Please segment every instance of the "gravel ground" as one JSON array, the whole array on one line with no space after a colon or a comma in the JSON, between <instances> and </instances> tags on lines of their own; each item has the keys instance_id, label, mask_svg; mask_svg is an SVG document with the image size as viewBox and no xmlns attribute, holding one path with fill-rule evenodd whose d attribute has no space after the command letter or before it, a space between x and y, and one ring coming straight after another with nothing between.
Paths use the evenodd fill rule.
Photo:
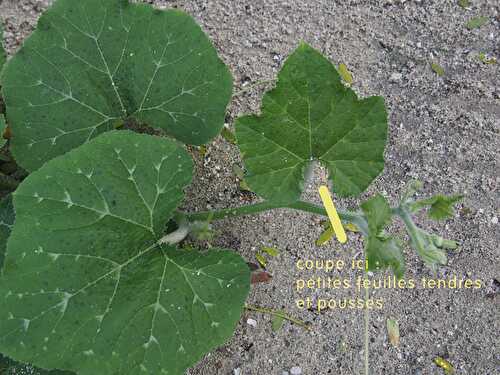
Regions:
<instances>
[{"instance_id":1,"label":"gravel ground","mask_svg":"<svg viewBox=\"0 0 500 375\"><path fill-rule=\"evenodd\" d=\"M498 161L500 113L499 65L479 62L477 55L482 52L500 59L499 38L500 6L497 1L472 0L469 8L463 10L456 1L432 0L397 1L271 0L186 0L182 1L147 1L161 7L178 7L193 15L213 40L220 54L234 74L236 92L246 84L275 78L283 61L302 39L320 50L336 64L344 62L353 73L355 90L360 96L383 95L390 111L390 140L386 152L386 168L365 196L381 191L394 202L410 180L416 178L424 182L425 194L460 193L466 195L454 219L436 225L420 216L418 225L459 241L461 247L450 255L449 264L438 271L438 276L455 275L482 279L486 287L477 291L423 290L399 291L378 291L374 294L385 299L384 308L370 314L370 365L372 374L443 374L432 361L437 355L448 359L459 374L500 374L498 295L499 265L498 194L499 174ZM313 324L311 333L288 323L278 332L271 331L269 316L246 312L234 337L223 347L210 354L189 373L193 375L230 374L295 374L300 366L302 374L359 374L363 365L363 311L332 310L321 313L298 309L294 301L301 296L294 289L294 279L305 277L293 267L298 258L341 257L347 261L362 250L362 243L356 235L344 246L333 243L319 249L313 243L320 233L319 218L296 212L279 210L254 216L217 223L218 236L212 244L237 249L248 261L254 261L256 249L263 245L273 245L281 250L280 256L270 261L268 269L273 276L272 283L255 285L248 300L252 303L282 309ZM236 148L219 137L209 145L207 154L203 160L198 156L195 183L189 192L186 207L195 210L242 205L256 197L240 191L231 166L241 162ZM33 0L0 0L0 18L6 26L6 48L12 54L32 30L40 13L51 1ZM253 89L235 98L230 106L227 119L229 126L239 114L259 111L263 89ZM408 264L407 277L432 276L410 248L405 248ZM402 341L398 349L389 345L385 326L388 316L399 320ZM306 189L304 200L318 201L315 191L322 173L318 169ZM473 16L487 16L490 22L479 29L469 31L464 25ZM446 71L441 78L430 67L431 61L440 64ZM336 204L342 208L352 207L358 202L344 199ZM256 327L247 324L248 317L256 320ZM395 224L392 231L400 231L402 226Z\"/></svg>"}]
</instances>

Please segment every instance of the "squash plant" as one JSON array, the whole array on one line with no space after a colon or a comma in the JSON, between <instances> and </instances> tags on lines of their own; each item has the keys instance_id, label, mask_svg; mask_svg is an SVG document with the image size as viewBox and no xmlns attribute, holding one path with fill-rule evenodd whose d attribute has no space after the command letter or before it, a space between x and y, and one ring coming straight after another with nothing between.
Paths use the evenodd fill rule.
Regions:
<instances>
[{"instance_id":1,"label":"squash plant","mask_svg":"<svg viewBox=\"0 0 500 375\"><path fill-rule=\"evenodd\" d=\"M237 144L242 153L248 186L264 200L256 204L210 212L182 212L177 209L193 174L193 164L184 144L202 145L220 133L232 89L232 77L208 38L190 16L178 10L161 11L144 4L130 4L125 0L57 0L41 17L35 31L2 70L1 80L7 120L12 136L9 147L18 164L31 173L2 205L0 265L0 353L45 369L62 369L84 374L181 374L208 352L231 338L250 288L250 270L238 252L218 249L188 251L176 247L200 222L256 213L275 208L291 208L325 216L323 208L299 199L311 163L318 161L328 169L334 193L343 197L361 194L383 169L388 117L382 97L358 98L352 89L344 86L334 66L316 50L303 43L286 60L274 88L264 95L261 114L240 117L235 123ZM401 242L383 231L395 215L405 222L411 242L429 268L446 263L446 248L456 248L456 244L415 226L411 215L428 206L433 219L449 217L456 197L439 196L415 202L415 185L394 209L380 194L363 203L358 211L339 213L344 222L355 224L366 238L366 254L371 270L390 267L399 278L405 271ZM149 126L164 136L142 134L118 129L131 122Z\"/></svg>"}]
</instances>

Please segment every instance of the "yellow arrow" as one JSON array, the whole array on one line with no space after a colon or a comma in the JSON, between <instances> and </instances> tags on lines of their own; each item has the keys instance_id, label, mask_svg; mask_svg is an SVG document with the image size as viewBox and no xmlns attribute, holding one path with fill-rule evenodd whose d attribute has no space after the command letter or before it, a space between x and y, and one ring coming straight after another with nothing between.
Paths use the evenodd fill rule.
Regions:
<instances>
[{"instance_id":1,"label":"yellow arrow","mask_svg":"<svg viewBox=\"0 0 500 375\"><path fill-rule=\"evenodd\" d=\"M320 186L319 191L320 196L322 200L324 206L326 210L332 226L337 238L340 243L345 243L347 240L347 236L336 209L327 186Z\"/></svg>"}]
</instances>

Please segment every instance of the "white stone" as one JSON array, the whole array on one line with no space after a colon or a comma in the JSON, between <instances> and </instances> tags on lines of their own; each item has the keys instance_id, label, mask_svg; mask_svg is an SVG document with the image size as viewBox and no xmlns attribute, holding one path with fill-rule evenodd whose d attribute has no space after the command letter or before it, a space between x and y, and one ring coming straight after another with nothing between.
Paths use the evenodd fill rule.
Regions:
<instances>
[{"instance_id":1,"label":"white stone","mask_svg":"<svg viewBox=\"0 0 500 375\"><path fill-rule=\"evenodd\" d=\"M253 327L256 327L257 325L257 321L253 319L249 318L248 320L247 318L247 324Z\"/></svg>"},{"instance_id":2,"label":"white stone","mask_svg":"<svg viewBox=\"0 0 500 375\"><path fill-rule=\"evenodd\" d=\"M499 221L498 217L494 216L496 217L494 217L491 219L491 223L496 225L496 223L497 225Z\"/></svg>"},{"instance_id":3,"label":"white stone","mask_svg":"<svg viewBox=\"0 0 500 375\"><path fill-rule=\"evenodd\" d=\"M401 73L396 72L392 73L389 79L390 82L397 82L401 80L402 78L402 73Z\"/></svg>"},{"instance_id":4,"label":"white stone","mask_svg":"<svg viewBox=\"0 0 500 375\"><path fill-rule=\"evenodd\" d=\"M290 374L293 375L301 375L302 373L302 369L300 367L296 366L295 366L290 369Z\"/></svg>"},{"instance_id":5,"label":"white stone","mask_svg":"<svg viewBox=\"0 0 500 375\"><path fill-rule=\"evenodd\" d=\"M242 373L241 368L237 367L239 368L235 368L233 371L233 374L236 375L241 375Z\"/></svg>"}]
</instances>

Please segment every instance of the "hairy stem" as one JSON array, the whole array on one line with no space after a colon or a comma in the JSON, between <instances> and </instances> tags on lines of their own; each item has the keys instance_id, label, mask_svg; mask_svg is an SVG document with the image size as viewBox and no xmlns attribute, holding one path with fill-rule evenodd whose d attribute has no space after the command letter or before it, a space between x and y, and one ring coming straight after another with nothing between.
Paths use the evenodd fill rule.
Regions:
<instances>
[{"instance_id":1,"label":"hairy stem","mask_svg":"<svg viewBox=\"0 0 500 375\"><path fill-rule=\"evenodd\" d=\"M411 217L405 206L401 205L393 210L394 214L400 217L405 225L408 234L410 238L415 244L416 248L423 247L419 239L418 232L417 234L418 229Z\"/></svg>"},{"instance_id":2,"label":"hairy stem","mask_svg":"<svg viewBox=\"0 0 500 375\"><path fill-rule=\"evenodd\" d=\"M308 330L312 329L308 326L310 325L305 322L291 316L283 312L271 309L253 305L245 304L245 309L252 311L273 315L289 321Z\"/></svg>"},{"instance_id":3,"label":"hairy stem","mask_svg":"<svg viewBox=\"0 0 500 375\"><path fill-rule=\"evenodd\" d=\"M369 298L369 289L365 287L365 300L364 323L364 369L365 375L369 375L369 328L370 312L367 306L367 302ZM367 275L367 273L365 270L365 274Z\"/></svg>"},{"instance_id":4,"label":"hairy stem","mask_svg":"<svg viewBox=\"0 0 500 375\"><path fill-rule=\"evenodd\" d=\"M263 202L234 208L230 208L213 211L207 211L191 213L185 213L187 220L191 222L196 221L216 220L239 216L255 214L273 209L284 208L288 208L298 210L323 216L327 216L326 210L322 207L314 204L302 201L296 201L296 202L285 204L280 204L268 202ZM342 221L351 223L357 226L362 233L366 235L368 233L368 229L366 221L363 215L359 213L339 211L339 215Z\"/></svg>"}]
</instances>

